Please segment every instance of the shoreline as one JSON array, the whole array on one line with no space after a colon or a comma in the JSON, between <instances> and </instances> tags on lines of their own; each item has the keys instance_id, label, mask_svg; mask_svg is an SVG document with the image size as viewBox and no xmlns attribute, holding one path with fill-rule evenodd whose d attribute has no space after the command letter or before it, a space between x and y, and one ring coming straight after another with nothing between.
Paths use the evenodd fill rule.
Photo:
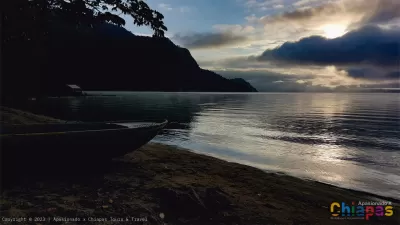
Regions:
<instances>
[{"instance_id":1,"label":"shoreline","mask_svg":"<svg viewBox=\"0 0 400 225\"><path fill-rule=\"evenodd\" d=\"M237 164L241 166L247 166L255 169L260 170L268 174L274 174L282 176L287 176L297 178L307 182L314 182L322 185L326 185L334 188L338 188L349 191L364 195L368 195L377 199L378 200L389 200L393 202L399 202L400 204L400 196L397 198L382 195L378 194L374 194L374 193L359 189L354 189L341 186L339 186L329 183L327 183L310 178L301 176L292 175L289 173L279 171L262 169L254 166L243 164L233 161L226 160L222 158L219 158L215 156L201 153L202 152L191 149L172 144L166 144L157 142L149 143L150 144L154 144L163 146L167 146L178 149L179 150L187 151L194 154L202 155L210 157L216 159L224 161L224 162Z\"/></svg>"},{"instance_id":2,"label":"shoreline","mask_svg":"<svg viewBox=\"0 0 400 225\"><path fill-rule=\"evenodd\" d=\"M143 147L113 161L111 167L103 174L87 176L80 180L62 178L56 182L36 180L24 183L7 190L2 190L0 208L1 216L11 218L33 216L47 217L110 218L146 218L147 221L136 221L145 224L280 224L297 223L314 224L318 223L329 224L357 223L364 224L366 220L343 220L331 219L330 206L332 202L345 202L350 205L352 201L379 201L375 199L390 201L394 204L393 217L375 217L368 222L380 224L395 224L400 222L399 200L361 191L342 188L316 181L294 177L286 174L269 172L242 164L226 161L174 146L150 143ZM57 119L2 107L2 122L24 124L42 122L66 122ZM109 220L104 224L128 224ZM12 224L7 221L2 221L6 224Z\"/></svg>"}]
</instances>

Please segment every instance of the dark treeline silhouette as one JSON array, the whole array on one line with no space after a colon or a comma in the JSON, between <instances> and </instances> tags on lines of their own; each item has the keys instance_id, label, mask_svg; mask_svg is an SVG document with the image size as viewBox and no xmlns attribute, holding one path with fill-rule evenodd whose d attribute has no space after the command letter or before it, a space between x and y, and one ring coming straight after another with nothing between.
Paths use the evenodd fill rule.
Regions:
<instances>
[{"instance_id":1,"label":"dark treeline silhouette","mask_svg":"<svg viewBox=\"0 0 400 225\"><path fill-rule=\"evenodd\" d=\"M65 1L61 0L17 0L7 3L3 10L2 31L2 99L12 96L17 97L48 95L57 95L60 86L70 83L79 85L85 90L161 91L256 91L248 83L241 79L229 80L213 72L201 69L193 58L188 50L177 46L168 39L164 37L164 33L167 29L162 22L163 16L158 12L149 8L144 2L137 0L128 1L118 0L100 0L96 1L86 0ZM153 37L136 36L121 27L126 22L117 15L121 12L132 16L136 25L149 25L154 31Z\"/></svg>"}]
</instances>

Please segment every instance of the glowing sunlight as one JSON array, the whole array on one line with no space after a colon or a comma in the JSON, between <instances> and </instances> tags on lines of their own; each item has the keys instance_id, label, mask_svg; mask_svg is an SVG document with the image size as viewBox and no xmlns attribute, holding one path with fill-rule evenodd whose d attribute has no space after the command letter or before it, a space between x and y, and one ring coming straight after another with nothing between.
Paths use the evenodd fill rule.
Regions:
<instances>
[{"instance_id":1,"label":"glowing sunlight","mask_svg":"<svg viewBox=\"0 0 400 225\"><path fill-rule=\"evenodd\" d=\"M323 27L322 28L324 32L324 36L327 38L331 39L336 38L342 36L346 33L346 27L342 25L334 24L330 24Z\"/></svg>"}]
</instances>

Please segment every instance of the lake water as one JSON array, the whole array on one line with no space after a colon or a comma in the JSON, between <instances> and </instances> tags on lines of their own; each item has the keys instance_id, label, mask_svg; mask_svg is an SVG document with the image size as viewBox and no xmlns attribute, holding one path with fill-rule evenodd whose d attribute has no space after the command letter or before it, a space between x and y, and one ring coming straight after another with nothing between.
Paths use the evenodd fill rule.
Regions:
<instances>
[{"instance_id":1,"label":"lake water","mask_svg":"<svg viewBox=\"0 0 400 225\"><path fill-rule=\"evenodd\" d=\"M349 94L313 93L268 93L238 94L194 93L144 93L124 92L108 93L114 96L51 99L32 101L24 107L34 112L69 120L97 121L141 119L159 119L166 118L173 123L153 141L189 148L196 152L210 155L227 160L249 165L265 170L282 172L293 175L345 187L397 198L400 194L400 94L354 93Z\"/></svg>"}]
</instances>

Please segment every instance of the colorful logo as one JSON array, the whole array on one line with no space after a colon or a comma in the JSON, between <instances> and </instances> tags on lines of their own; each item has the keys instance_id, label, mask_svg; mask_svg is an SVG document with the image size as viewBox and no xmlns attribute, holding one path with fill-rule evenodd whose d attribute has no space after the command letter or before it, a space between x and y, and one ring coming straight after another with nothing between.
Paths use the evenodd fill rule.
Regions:
<instances>
[{"instance_id":1,"label":"colorful logo","mask_svg":"<svg viewBox=\"0 0 400 225\"><path fill-rule=\"evenodd\" d=\"M369 220L372 216L382 217L387 216L385 217L393 216L394 210L393 212L393 207L391 202L362 202L360 201L357 203L353 201L352 203L348 205L344 202L338 203L340 202L335 202L331 203L330 207L330 211L332 216L331 219L362 219Z\"/></svg>"}]
</instances>

